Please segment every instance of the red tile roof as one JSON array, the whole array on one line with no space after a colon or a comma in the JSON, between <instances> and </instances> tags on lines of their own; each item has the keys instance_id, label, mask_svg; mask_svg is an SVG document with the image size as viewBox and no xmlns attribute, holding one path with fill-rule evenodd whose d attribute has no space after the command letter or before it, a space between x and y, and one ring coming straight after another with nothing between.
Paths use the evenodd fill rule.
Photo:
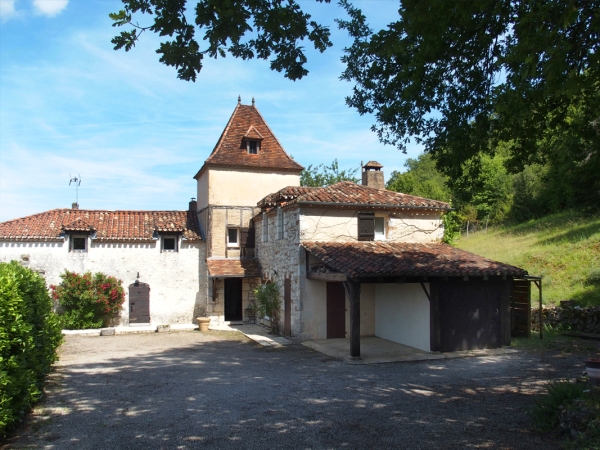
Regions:
<instances>
[{"instance_id":1,"label":"red tile roof","mask_svg":"<svg viewBox=\"0 0 600 450\"><path fill-rule=\"evenodd\" d=\"M393 242L370 241L368 242L346 242L342 243L328 242L302 242L303 247L329 267L354 279L366 277L379 277L422 276L436 277L443 276L495 276L504 275L517 277L527 275L526 271L517 267L487 259L445 244L424 244Z\"/></svg>"},{"instance_id":2,"label":"red tile roof","mask_svg":"<svg viewBox=\"0 0 600 450\"><path fill-rule=\"evenodd\" d=\"M154 232L164 232L181 233L186 240L195 241L202 240L196 214L189 211L115 211L93 210L55 209L49 211L5 222L0 223L0 240L62 240L61 234L66 231L95 232L95 240L104 241L154 241Z\"/></svg>"},{"instance_id":3,"label":"red tile roof","mask_svg":"<svg viewBox=\"0 0 600 450\"><path fill-rule=\"evenodd\" d=\"M221 259L219 260L207 260L208 269L210 277L261 277L262 273L261 268L257 260L227 260Z\"/></svg>"},{"instance_id":4,"label":"red tile roof","mask_svg":"<svg viewBox=\"0 0 600 450\"><path fill-rule=\"evenodd\" d=\"M310 203L316 206L320 203L335 203L340 205L403 208L423 208L437 210L445 210L450 209L450 204L443 202L424 198L382 189L378 189L361 185L346 181L342 181L329 186L320 188L308 187L287 187L262 199L257 205L261 207L269 207L285 203Z\"/></svg>"},{"instance_id":5,"label":"red tile roof","mask_svg":"<svg viewBox=\"0 0 600 450\"><path fill-rule=\"evenodd\" d=\"M239 167L276 169L287 171L300 172L304 168L294 161L285 151L255 106L242 105L238 103L227 125L202 169L196 174L194 178L198 177L203 169L208 165L232 166ZM261 140L259 154L248 154L245 139L254 139Z\"/></svg>"}]
</instances>

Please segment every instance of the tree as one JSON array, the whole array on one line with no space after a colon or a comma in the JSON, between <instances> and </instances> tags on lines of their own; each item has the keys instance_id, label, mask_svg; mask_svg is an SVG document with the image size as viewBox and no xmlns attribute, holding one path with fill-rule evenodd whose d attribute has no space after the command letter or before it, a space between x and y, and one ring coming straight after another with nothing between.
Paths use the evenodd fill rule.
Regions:
<instances>
[{"instance_id":1,"label":"tree","mask_svg":"<svg viewBox=\"0 0 600 450\"><path fill-rule=\"evenodd\" d=\"M402 173L395 171L392 172L390 178L386 184L386 189L436 200L447 202L451 202L451 192L447 184L447 177L437 170L430 154L423 153L416 159L411 158L407 159L404 165L408 170Z\"/></svg>"},{"instance_id":2,"label":"tree","mask_svg":"<svg viewBox=\"0 0 600 450\"><path fill-rule=\"evenodd\" d=\"M361 12L346 3L351 19L340 23L355 39L343 59L347 66L341 78L355 82L354 93L346 102L361 113L374 113L377 119L374 129L382 141L404 149L411 138L425 145L426 150L434 155L440 169L450 176L460 175L460 164L481 153L493 153L496 143L501 140L514 142L507 164L515 172L527 164L538 160L539 142L548 128L547 120L551 117L552 127L567 127L566 115L574 100L580 104L586 120L582 125L587 128L598 116L598 100L594 94L600 86L600 0L509 0L467 1L403 0L399 13L401 18L376 34L369 28Z\"/></svg>"},{"instance_id":3,"label":"tree","mask_svg":"<svg viewBox=\"0 0 600 450\"><path fill-rule=\"evenodd\" d=\"M340 181L350 181L355 183L360 180L353 175L358 171L358 168L345 170L340 171L337 159L335 159L329 167L323 164L315 165L317 166L310 165L301 172L300 179L301 186L317 187L321 187L330 185Z\"/></svg>"},{"instance_id":4,"label":"tree","mask_svg":"<svg viewBox=\"0 0 600 450\"><path fill-rule=\"evenodd\" d=\"M452 178L462 174L462 164L481 154L493 155L498 141L512 141L514 145L504 163L514 173L529 164L542 162L547 156L541 143L550 131L561 135L574 132L591 136L588 148L597 154L600 143L600 134L591 132L600 119L600 0L401 0L398 19L376 32L369 27L365 15L346 0L339 2L349 18L337 22L354 40L341 59L346 66L341 78L356 84L346 103L362 114L373 113L377 122L372 127L382 142L394 145L404 151L411 140L424 144L425 150L434 156L438 168ZM116 49L131 50L145 29L169 37L157 50L163 63L177 68L179 78L194 81L201 69L204 56L223 57L228 51L233 57L271 59L271 67L294 81L306 75L306 57L300 42L307 38L320 52L331 46L329 29L309 19L294 0L191 0L195 7L194 19L207 44L203 50L195 39L195 26L186 21L186 0L123 0L124 9L111 15L115 25L132 27L113 39ZM154 22L147 26L139 25L133 15L154 15ZM581 115L577 123L569 122L568 115L574 104ZM588 172L594 185L600 178L600 174L593 165Z\"/></svg>"},{"instance_id":5,"label":"tree","mask_svg":"<svg viewBox=\"0 0 600 450\"><path fill-rule=\"evenodd\" d=\"M286 77L292 80L300 79L308 73L304 66L307 61L301 41L308 39L320 53L331 46L329 29L310 19L310 15L303 13L299 5L293 0L197 0L194 12L194 22L204 33L203 39L207 44L203 50L195 37L195 26L186 18L187 0L123 0L124 9L110 15L114 26L130 26L131 30L123 31L111 40L117 50L123 48L127 51L134 47L143 32L148 30L173 39L161 43L157 53L162 55L159 62L176 67L179 79L195 81L202 68L205 55L212 58L225 57L226 52L245 60L256 58L267 60L273 55L270 69L285 73ZM137 13L154 16L154 24L142 27L132 16ZM327 3L331 0L315 0Z\"/></svg>"}]
</instances>

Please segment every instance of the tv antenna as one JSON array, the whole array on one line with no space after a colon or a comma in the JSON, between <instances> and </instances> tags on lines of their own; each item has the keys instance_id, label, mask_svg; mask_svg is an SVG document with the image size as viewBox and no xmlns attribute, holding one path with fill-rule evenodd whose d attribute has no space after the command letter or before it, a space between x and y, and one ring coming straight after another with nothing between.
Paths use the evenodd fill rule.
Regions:
<instances>
[{"instance_id":1,"label":"tv antenna","mask_svg":"<svg viewBox=\"0 0 600 450\"><path fill-rule=\"evenodd\" d=\"M78 175L74 177L69 174L70 178L69 185L74 184L76 188L76 203L78 206L78 190L82 180L80 175Z\"/></svg>"}]
</instances>

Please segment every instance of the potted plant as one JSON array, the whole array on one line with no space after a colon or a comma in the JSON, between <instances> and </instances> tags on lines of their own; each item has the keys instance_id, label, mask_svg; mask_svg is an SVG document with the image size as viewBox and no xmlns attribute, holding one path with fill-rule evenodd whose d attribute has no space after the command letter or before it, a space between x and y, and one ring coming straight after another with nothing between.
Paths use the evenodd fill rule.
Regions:
<instances>
[{"instance_id":1,"label":"potted plant","mask_svg":"<svg viewBox=\"0 0 600 450\"><path fill-rule=\"evenodd\" d=\"M263 317L268 316L271 321L271 333L274 334L277 332L278 324L278 318L280 306L280 298L278 285L275 283L269 282L258 287L254 292L257 304L257 310L260 316Z\"/></svg>"}]
</instances>

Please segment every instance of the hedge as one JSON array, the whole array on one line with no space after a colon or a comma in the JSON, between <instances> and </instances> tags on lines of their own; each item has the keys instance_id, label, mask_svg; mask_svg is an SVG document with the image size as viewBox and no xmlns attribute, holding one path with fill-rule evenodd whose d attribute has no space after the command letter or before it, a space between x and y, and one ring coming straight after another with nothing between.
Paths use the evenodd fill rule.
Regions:
<instances>
[{"instance_id":1,"label":"hedge","mask_svg":"<svg viewBox=\"0 0 600 450\"><path fill-rule=\"evenodd\" d=\"M10 428L18 422L42 394L45 377L49 372L52 364L58 359L56 350L62 341L62 336L57 316L52 311L52 301L43 278L36 273L19 265L15 260L9 263L0 263L0 436L4 436Z\"/></svg>"}]
</instances>

